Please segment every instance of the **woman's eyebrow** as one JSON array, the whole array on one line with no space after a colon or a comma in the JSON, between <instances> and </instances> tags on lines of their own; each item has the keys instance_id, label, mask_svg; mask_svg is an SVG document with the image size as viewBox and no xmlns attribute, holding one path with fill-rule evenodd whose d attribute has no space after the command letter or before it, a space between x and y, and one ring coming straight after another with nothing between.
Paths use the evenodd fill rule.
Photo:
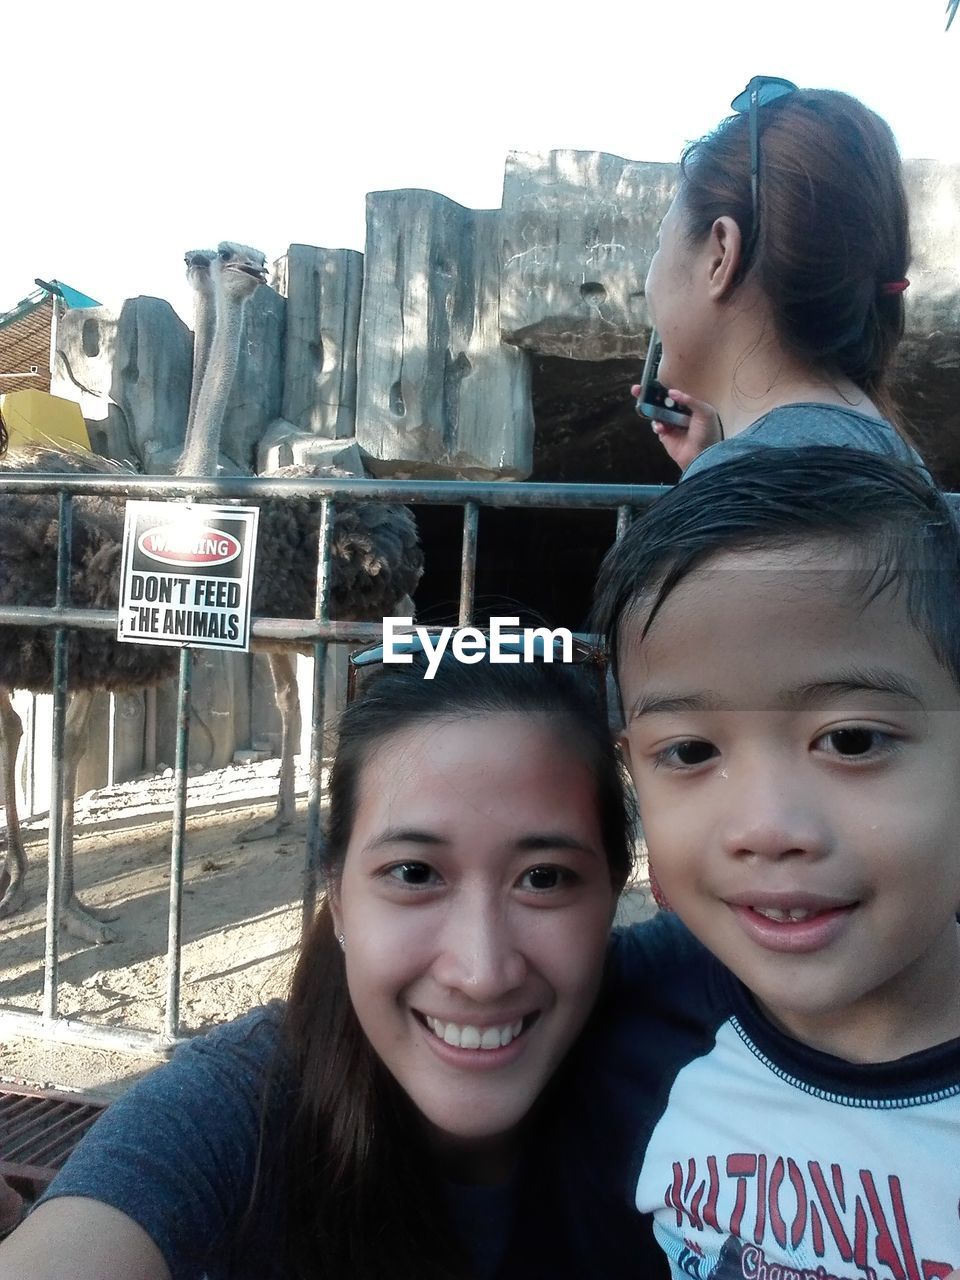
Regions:
<instances>
[{"instance_id":1,"label":"woman's eyebrow","mask_svg":"<svg viewBox=\"0 0 960 1280\"><path fill-rule=\"evenodd\" d=\"M592 854L596 852L592 846L566 833L558 832L548 832L527 835L522 837L515 842L515 847L519 850L525 852L535 852L540 850L559 849L565 849L584 852Z\"/></svg>"},{"instance_id":2,"label":"woman's eyebrow","mask_svg":"<svg viewBox=\"0 0 960 1280\"><path fill-rule=\"evenodd\" d=\"M389 844L400 843L408 843L434 847L443 845L449 842L445 838L434 833L414 828L396 827L386 829L367 842L365 849L372 850Z\"/></svg>"}]
</instances>

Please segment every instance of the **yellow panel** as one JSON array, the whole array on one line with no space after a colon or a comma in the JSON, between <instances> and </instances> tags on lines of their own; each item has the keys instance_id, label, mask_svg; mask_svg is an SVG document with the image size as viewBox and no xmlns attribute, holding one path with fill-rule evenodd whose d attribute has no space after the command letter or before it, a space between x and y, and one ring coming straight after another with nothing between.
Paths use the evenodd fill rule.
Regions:
<instances>
[{"instance_id":1,"label":"yellow panel","mask_svg":"<svg viewBox=\"0 0 960 1280\"><path fill-rule=\"evenodd\" d=\"M11 446L18 444L53 445L67 444L90 450L90 442L79 404L32 388L0 395L0 406L9 433Z\"/></svg>"}]
</instances>

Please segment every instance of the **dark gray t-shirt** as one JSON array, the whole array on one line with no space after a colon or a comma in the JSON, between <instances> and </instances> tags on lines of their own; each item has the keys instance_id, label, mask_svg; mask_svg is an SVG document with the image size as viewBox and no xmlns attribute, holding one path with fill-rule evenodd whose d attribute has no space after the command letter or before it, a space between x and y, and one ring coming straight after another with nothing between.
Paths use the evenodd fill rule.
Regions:
<instances>
[{"instance_id":1,"label":"dark gray t-shirt","mask_svg":"<svg viewBox=\"0 0 960 1280\"><path fill-rule=\"evenodd\" d=\"M72 1154L42 1199L78 1195L112 1205L140 1225L159 1247L174 1280L284 1280L284 1175L281 1149L292 1100L292 1079L279 1048L283 1004L277 1001L178 1047L171 1061L142 1079L108 1108ZM479 1187L447 1184L448 1204L478 1280L495 1277L505 1257L516 1192L515 1186ZM574 1262L569 1272L552 1265L549 1274L563 1280L578 1273ZM259 1163L261 1192L253 1205L249 1202ZM271 1100L263 1120L263 1145L260 1140L265 1095Z\"/></svg>"},{"instance_id":2,"label":"dark gray t-shirt","mask_svg":"<svg viewBox=\"0 0 960 1280\"><path fill-rule=\"evenodd\" d=\"M157 1244L175 1280L282 1280L283 1198L280 1180L275 1176L263 1179L264 1191L241 1243L239 1229L248 1208L256 1174L265 1081L275 1066L282 1076L282 1064L277 1055L283 1006L276 1002L180 1046L171 1061L145 1077L108 1108L72 1154L40 1202L58 1196L84 1196L111 1205L138 1223ZM265 1126L263 1160L273 1165L291 1093L278 1075L274 1106Z\"/></svg>"},{"instance_id":3,"label":"dark gray t-shirt","mask_svg":"<svg viewBox=\"0 0 960 1280\"><path fill-rule=\"evenodd\" d=\"M749 452L756 447L844 446L893 457L905 462L911 462L927 473L921 456L903 440L891 423L846 407L820 403L799 403L777 407L761 417L742 432L707 448L687 468L682 478L686 479L708 468Z\"/></svg>"}]
</instances>

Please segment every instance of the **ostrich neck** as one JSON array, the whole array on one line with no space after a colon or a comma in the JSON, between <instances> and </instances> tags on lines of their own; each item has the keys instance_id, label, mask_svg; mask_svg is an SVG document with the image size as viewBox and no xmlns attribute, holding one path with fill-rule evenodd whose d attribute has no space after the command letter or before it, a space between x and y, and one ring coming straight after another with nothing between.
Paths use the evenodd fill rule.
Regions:
<instances>
[{"instance_id":1,"label":"ostrich neck","mask_svg":"<svg viewBox=\"0 0 960 1280\"><path fill-rule=\"evenodd\" d=\"M198 397L193 421L189 426L184 450L177 468L177 474L193 476L215 476L222 429L228 399L235 377L238 364L244 305L240 303L219 315L214 337Z\"/></svg>"},{"instance_id":2,"label":"ostrich neck","mask_svg":"<svg viewBox=\"0 0 960 1280\"><path fill-rule=\"evenodd\" d=\"M213 340L215 315L212 296L208 282L196 291L194 318L194 342L192 374L189 407L187 421L187 435L189 436L196 414L198 400L209 358Z\"/></svg>"}]
</instances>

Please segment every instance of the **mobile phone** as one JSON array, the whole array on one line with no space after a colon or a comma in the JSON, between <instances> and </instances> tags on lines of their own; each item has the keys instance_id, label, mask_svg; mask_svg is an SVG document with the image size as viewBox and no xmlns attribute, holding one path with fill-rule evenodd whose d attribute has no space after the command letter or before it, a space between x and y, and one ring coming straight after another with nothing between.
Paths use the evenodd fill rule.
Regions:
<instances>
[{"instance_id":1,"label":"mobile phone","mask_svg":"<svg viewBox=\"0 0 960 1280\"><path fill-rule=\"evenodd\" d=\"M649 344L641 379L641 390L636 402L636 411L639 415L665 423L675 427L686 428L690 424L691 411L678 403L668 394L668 390L656 379L662 354L662 347L655 329L651 331Z\"/></svg>"}]
</instances>

